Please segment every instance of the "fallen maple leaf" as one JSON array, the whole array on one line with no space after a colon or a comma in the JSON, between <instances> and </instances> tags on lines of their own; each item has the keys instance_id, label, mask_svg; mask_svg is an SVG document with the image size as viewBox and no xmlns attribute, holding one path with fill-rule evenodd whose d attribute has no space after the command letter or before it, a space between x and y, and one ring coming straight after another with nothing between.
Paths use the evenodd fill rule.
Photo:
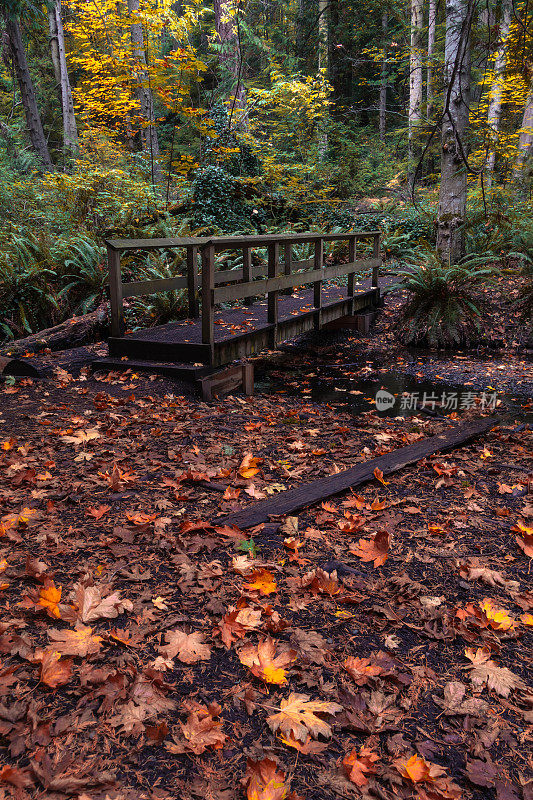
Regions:
<instances>
[{"instance_id":1,"label":"fallen maple leaf","mask_svg":"<svg viewBox=\"0 0 533 800\"><path fill-rule=\"evenodd\" d=\"M166 644L159 647L159 651L167 658L172 659L177 656L180 661L187 664L191 664L203 660L209 660L211 656L211 649L204 641L204 635L199 632L195 632L188 634L179 630L166 632Z\"/></svg>"},{"instance_id":2,"label":"fallen maple leaf","mask_svg":"<svg viewBox=\"0 0 533 800\"><path fill-rule=\"evenodd\" d=\"M373 472L374 476L378 481L384 485L388 485L389 482L384 481L383 473L380 469L376 467Z\"/></svg>"},{"instance_id":3,"label":"fallen maple leaf","mask_svg":"<svg viewBox=\"0 0 533 800\"><path fill-rule=\"evenodd\" d=\"M441 768L436 765L426 762L425 759L417 755L414 755L406 761L401 759L397 759L394 764L401 775L414 783L425 782L433 782L445 772Z\"/></svg>"},{"instance_id":4,"label":"fallen maple leaf","mask_svg":"<svg viewBox=\"0 0 533 800\"><path fill-rule=\"evenodd\" d=\"M277 591L277 584L271 572L263 568L254 571L250 577L250 582L243 584L243 588L253 591L257 591L262 595L268 595Z\"/></svg>"},{"instance_id":5,"label":"fallen maple leaf","mask_svg":"<svg viewBox=\"0 0 533 800\"><path fill-rule=\"evenodd\" d=\"M23 789L33 785L33 780L30 774L27 770L22 770L16 767L13 767L6 765L0 768L0 782L5 782L19 789Z\"/></svg>"},{"instance_id":6,"label":"fallen maple leaf","mask_svg":"<svg viewBox=\"0 0 533 800\"><path fill-rule=\"evenodd\" d=\"M370 680L368 679L378 676L384 671L382 666L373 662L368 658L348 657L345 661L343 666L358 686L364 685Z\"/></svg>"},{"instance_id":7,"label":"fallen maple leaf","mask_svg":"<svg viewBox=\"0 0 533 800\"><path fill-rule=\"evenodd\" d=\"M221 708L218 704L213 703L206 707L192 700L185 703L185 708L189 712L186 723L180 723L182 738L173 737L175 741L167 743L166 747L171 753L176 754L187 752L192 752L197 755L204 753L209 748L217 750L221 750L227 737L222 730L222 721L214 719L220 715Z\"/></svg>"},{"instance_id":8,"label":"fallen maple leaf","mask_svg":"<svg viewBox=\"0 0 533 800\"><path fill-rule=\"evenodd\" d=\"M308 696L304 694L291 693L288 698L281 701L279 712L267 718L267 723L273 732L279 731L287 738L291 736L304 743L309 735L316 738L319 734L329 739L332 733L331 726L316 714L334 714L344 709L338 703L325 701L310 701Z\"/></svg>"},{"instance_id":9,"label":"fallen maple leaf","mask_svg":"<svg viewBox=\"0 0 533 800\"><path fill-rule=\"evenodd\" d=\"M485 598L483 602L480 606L482 611L485 615L491 627L496 630L506 631L512 629L515 625L515 621L510 616L508 612L504 609L499 608L495 606L492 600Z\"/></svg>"},{"instance_id":10,"label":"fallen maple leaf","mask_svg":"<svg viewBox=\"0 0 533 800\"><path fill-rule=\"evenodd\" d=\"M254 761L248 758L245 780L247 800L283 800L287 797L288 789L285 783L285 772L278 770L277 762L272 759L265 758L260 761Z\"/></svg>"},{"instance_id":11,"label":"fallen maple leaf","mask_svg":"<svg viewBox=\"0 0 533 800\"><path fill-rule=\"evenodd\" d=\"M229 648L233 642L245 636L247 632L260 626L261 620L261 610L246 606L238 608L231 607L219 623L219 629L222 640L226 647Z\"/></svg>"},{"instance_id":12,"label":"fallen maple leaf","mask_svg":"<svg viewBox=\"0 0 533 800\"><path fill-rule=\"evenodd\" d=\"M294 737L291 733L288 737L280 736L280 741L284 744L298 751L305 755L317 755L323 752L328 747L328 743L316 741L309 735L303 743L294 738Z\"/></svg>"},{"instance_id":13,"label":"fallen maple leaf","mask_svg":"<svg viewBox=\"0 0 533 800\"><path fill-rule=\"evenodd\" d=\"M271 637L267 637L256 646L252 644L246 645L239 651L239 658L242 664L250 668L251 672L257 677L262 679L269 683L278 684L285 684L287 680L284 668L293 662L297 656L296 650L288 649L277 651L276 643Z\"/></svg>"},{"instance_id":14,"label":"fallen maple leaf","mask_svg":"<svg viewBox=\"0 0 533 800\"><path fill-rule=\"evenodd\" d=\"M60 440L68 444L72 444L76 446L83 444L85 444L90 441L101 437L101 435L97 428L93 428L85 430L81 429L77 431L72 435L61 436Z\"/></svg>"},{"instance_id":15,"label":"fallen maple leaf","mask_svg":"<svg viewBox=\"0 0 533 800\"><path fill-rule=\"evenodd\" d=\"M520 678L508 669L500 667L495 662L490 659L490 651L485 648L478 648L476 652L469 648L464 650L466 656L473 664L467 668L471 670L470 675L473 684L480 690L485 684L489 689L493 689L499 695L503 697L508 697L511 690L523 686Z\"/></svg>"},{"instance_id":16,"label":"fallen maple leaf","mask_svg":"<svg viewBox=\"0 0 533 800\"><path fill-rule=\"evenodd\" d=\"M255 458L248 451L244 456L238 469L238 473L240 477L247 479L251 478L258 473L260 469L258 465L261 459Z\"/></svg>"},{"instance_id":17,"label":"fallen maple leaf","mask_svg":"<svg viewBox=\"0 0 533 800\"><path fill-rule=\"evenodd\" d=\"M93 635L91 627L78 626L76 630L49 630L48 635L53 644L53 650L65 655L79 656L84 658L90 655L94 655L100 651L103 639L101 636Z\"/></svg>"},{"instance_id":18,"label":"fallen maple leaf","mask_svg":"<svg viewBox=\"0 0 533 800\"><path fill-rule=\"evenodd\" d=\"M371 540L363 539L359 539L358 544L349 548L351 553L352 552L364 562L373 561L374 567L380 566L384 564L388 557L388 552L390 545L390 537L388 532L384 530L375 534Z\"/></svg>"},{"instance_id":19,"label":"fallen maple leaf","mask_svg":"<svg viewBox=\"0 0 533 800\"><path fill-rule=\"evenodd\" d=\"M33 589L21 600L20 605L26 608L30 608L36 611L45 610L48 616L59 619L61 615L58 605L62 594L62 586L56 587L52 579L47 578L43 587L37 589Z\"/></svg>"},{"instance_id":20,"label":"fallen maple leaf","mask_svg":"<svg viewBox=\"0 0 533 800\"><path fill-rule=\"evenodd\" d=\"M111 510L111 506L105 505L100 505L96 508L90 506L87 511L88 515L93 517L98 522L107 512Z\"/></svg>"},{"instance_id":21,"label":"fallen maple leaf","mask_svg":"<svg viewBox=\"0 0 533 800\"><path fill-rule=\"evenodd\" d=\"M516 525L511 529L515 532L520 533L515 538L518 545L529 558L533 558L533 527L526 525L522 520L518 520Z\"/></svg>"},{"instance_id":22,"label":"fallen maple leaf","mask_svg":"<svg viewBox=\"0 0 533 800\"><path fill-rule=\"evenodd\" d=\"M43 653L41 661L40 674L40 681L52 688L56 688L58 686L68 684L72 675L72 659L62 659L60 652L53 650L48 650Z\"/></svg>"},{"instance_id":23,"label":"fallen maple leaf","mask_svg":"<svg viewBox=\"0 0 533 800\"><path fill-rule=\"evenodd\" d=\"M77 617L84 623L88 623L101 618L111 619L116 617L126 611L131 611L133 608L131 601L120 597L120 592L116 591L106 596L105 593L110 587L98 585L90 586L86 586L82 584L75 584L71 597L77 607Z\"/></svg>"},{"instance_id":24,"label":"fallen maple leaf","mask_svg":"<svg viewBox=\"0 0 533 800\"><path fill-rule=\"evenodd\" d=\"M346 774L350 781L359 787L365 786L368 782L368 775L376 774L375 764L379 759L378 754L374 752L369 748L362 746L358 755L356 748L352 749L351 753L345 756L342 763L345 770Z\"/></svg>"}]
</instances>

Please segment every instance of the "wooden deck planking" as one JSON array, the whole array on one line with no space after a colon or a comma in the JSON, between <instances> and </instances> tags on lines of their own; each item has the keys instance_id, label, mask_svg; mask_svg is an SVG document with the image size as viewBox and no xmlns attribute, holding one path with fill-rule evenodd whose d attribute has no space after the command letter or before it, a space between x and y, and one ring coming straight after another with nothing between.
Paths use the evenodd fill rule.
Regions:
<instances>
[{"instance_id":1,"label":"wooden deck planking","mask_svg":"<svg viewBox=\"0 0 533 800\"><path fill-rule=\"evenodd\" d=\"M168 359L177 361L207 363L212 359L213 365L219 365L250 354L272 345L272 324L268 319L268 300L265 296L251 305L234 309L217 309L214 313L213 327L214 335L214 353L210 351L209 345L202 343L202 325L199 319L180 321L137 331L122 337L111 337L109 343L110 355L163 360ZM277 303L277 333L278 342L293 337L312 329L315 325L316 315L314 288L304 288L289 295L279 295ZM351 310L353 302L356 311L377 302L379 290L372 288L369 281L360 282L360 288L353 301L347 297L346 287L329 286L322 289L322 301L321 320L323 324L347 315Z\"/></svg>"}]
</instances>

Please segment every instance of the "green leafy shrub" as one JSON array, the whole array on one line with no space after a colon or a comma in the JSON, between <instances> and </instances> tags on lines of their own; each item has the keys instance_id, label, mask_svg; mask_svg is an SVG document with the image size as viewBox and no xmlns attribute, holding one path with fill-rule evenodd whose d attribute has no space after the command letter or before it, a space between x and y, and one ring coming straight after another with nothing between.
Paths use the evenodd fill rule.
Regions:
<instances>
[{"instance_id":1,"label":"green leafy shrub","mask_svg":"<svg viewBox=\"0 0 533 800\"><path fill-rule=\"evenodd\" d=\"M218 166L209 166L197 172L194 180L193 217L195 223L200 226L217 231L240 232L248 232L256 230L257 222L261 221L262 215L259 208L250 208L238 198L238 189L236 180L228 171Z\"/></svg>"},{"instance_id":2,"label":"green leafy shrub","mask_svg":"<svg viewBox=\"0 0 533 800\"><path fill-rule=\"evenodd\" d=\"M489 280L493 273L491 269L478 267L467 262L453 266L444 265L434 250L427 246L423 254L399 270L397 283L390 287L390 291L404 290L409 294L402 309L397 333L404 343L414 345L428 345L432 347L450 347L469 344L480 327L484 303L479 291L483 283Z\"/></svg>"}]
</instances>

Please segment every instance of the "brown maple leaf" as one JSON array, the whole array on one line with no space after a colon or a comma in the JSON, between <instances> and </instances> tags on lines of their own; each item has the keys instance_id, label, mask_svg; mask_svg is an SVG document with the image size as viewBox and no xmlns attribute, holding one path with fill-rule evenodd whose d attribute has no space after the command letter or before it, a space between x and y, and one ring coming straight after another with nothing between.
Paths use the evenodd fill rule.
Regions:
<instances>
[{"instance_id":1,"label":"brown maple leaf","mask_svg":"<svg viewBox=\"0 0 533 800\"><path fill-rule=\"evenodd\" d=\"M103 638L92 634L92 627L77 626L76 630L49 630L48 635L53 644L51 649L65 655L77 656L85 658L90 655L94 655L100 651Z\"/></svg>"},{"instance_id":2,"label":"brown maple leaf","mask_svg":"<svg viewBox=\"0 0 533 800\"><path fill-rule=\"evenodd\" d=\"M272 731L278 731L287 738L291 736L304 743L309 735L315 738L319 735L329 738L332 733L331 726L319 717L318 714L331 715L343 710L339 703L324 701L311 701L307 695L303 694L291 693L288 698L281 701L279 712L268 717L267 722Z\"/></svg>"},{"instance_id":3,"label":"brown maple leaf","mask_svg":"<svg viewBox=\"0 0 533 800\"><path fill-rule=\"evenodd\" d=\"M368 782L368 776L376 773L375 764L379 759L378 754L374 752L369 748L362 746L358 754L355 748L348 754L344 758L342 763L347 776L350 781L359 787L365 786Z\"/></svg>"},{"instance_id":4,"label":"brown maple leaf","mask_svg":"<svg viewBox=\"0 0 533 800\"><path fill-rule=\"evenodd\" d=\"M490 659L490 650L483 648L478 648L476 652L469 648L464 650L466 656L473 664L468 667L470 670L470 677L474 686L480 689L485 685L490 689L493 689L499 695L507 698L512 690L523 686L522 682L518 676L506 668L499 667L494 661Z\"/></svg>"},{"instance_id":5,"label":"brown maple leaf","mask_svg":"<svg viewBox=\"0 0 533 800\"><path fill-rule=\"evenodd\" d=\"M288 649L277 650L276 642L269 636L256 646L252 644L246 645L239 651L239 658L242 664L248 667L255 676L269 683L282 684L287 682L285 667L292 663L296 658L297 654L296 650Z\"/></svg>"},{"instance_id":6,"label":"brown maple leaf","mask_svg":"<svg viewBox=\"0 0 533 800\"><path fill-rule=\"evenodd\" d=\"M189 751L199 755L210 749L219 750L223 748L227 736L222 732L222 721L215 719L221 714L221 708L218 704L213 703L206 707L194 701L188 701L185 706L189 713L186 723L180 723L181 731L184 741L176 739L174 743L168 743L167 748L170 752L176 754Z\"/></svg>"},{"instance_id":7,"label":"brown maple leaf","mask_svg":"<svg viewBox=\"0 0 533 800\"><path fill-rule=\"evenodd\" d=\"M382 666L374 662L370 658L348 657L345 661L343 666L356 683L361 686L365 684L371 679L381 674L384 670Z\"/></svg>"},{"instance_id":8,"label":"brown maple leaf","mask_svg":"<svg viewBox=\"0 0 533 800\"><path fill-rule=\"evenodd\" d=\"M390 536L387 531L383 530L375 534L371 540L363 539L359 539L358 545L348 548L364 562L373 561L374 568L380 566L386 562L390 545Z\"/></svg>"},{"instance_id":9,"label":"brown maple leaf","mask_svg":"<svg viewBox=\"0 0 533 800\"><path fill-rule=\"evenodd\" d=\"M67 684L70 680L72 675L72 668L73 660L62 658L60 652L51 650L45 650L42 656L40 671L40 681L50 687L55 688L58 686Z\"/></svg>"},{"instance_id":10,"label":"brown maple leaf","mask_svg":"<svg viewBox=\"0 0 533 800\"><path fill-rule=\"evenodd\" d=\"M4 767L0 767L0 782L8 783L9 784L17 789L23 789L33 785L34 782L29 772L18 768L7 765L2 766Z\"/></svg>"},{"instance_id":11,"label":"brown maple leaf","mask_svg":"<svg viewBox=\"0 0 533 800\"><path fill-rule=\"evenodd\" d=\"M209 660L211 656L211 648L205 643L203 634L199 632L195 632L188 634L179 630L166 632L166 644L159 647L159 651L168 659L172 659L177 656L180 661L187 664L191 664L203 660Z\"/></svg>"},{"instance_id":12,"label":"brown maple leaf","mask_svg":"<svg viewBox=\"0 0 533 800\"><path fill-rule=\"evenodd\" d=\"M218 624L218 628L223 642L227 648L231 647L232 643L244 637L248 631L255 629L261 624L261 610L252 608L245 605L240 607L239 604L236 608L230 607L228 611Z\"/></svg>"},{"instance_id":13,"label":"brown maple leaf","mask_svg":"<svg viewBox=\"0 0 533 800\"><path fill-rule=\"evenodd\" d=\"M111 619L116 617L120 614L133 609L133 605L130 600L122 599L118 590L108 595L106 593L110 587L97 585L91 586L85 586L82 584L76 584L71 595L74 602L77 607L77 616L81 622L88 623L101 618Z\"/></svg>"}]
</instances>

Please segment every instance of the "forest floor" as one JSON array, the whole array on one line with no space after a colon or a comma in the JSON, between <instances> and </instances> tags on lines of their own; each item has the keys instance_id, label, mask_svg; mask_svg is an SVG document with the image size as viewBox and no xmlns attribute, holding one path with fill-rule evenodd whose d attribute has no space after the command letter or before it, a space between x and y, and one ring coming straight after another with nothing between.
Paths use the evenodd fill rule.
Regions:
<instances>
[{"instance_id":1,"label":"forest floor","mask_svg":"<svg viewBox=\"0 0 533 800\"><path fill-rule=\"evenodd\" d=\"M533 433L530 425L508 418L487 435L444 456L430 457L383 480L379 479L271 525L244 533L213 522L220 514L448 429L455 420L424 413L392 417L368 411L356 416L329 402L314 402L308 377L293 388L282 367L275 392L226 398L208 406L165 379L131 375L72 376L61 370L49 381L21 380L0 390L1 525L0 530L0 797L222 800L247 796L250 800L380 798L532 800L530 739L532 716L531 674L533 603L530 572L533 547L532 463ZM323 348L338 348L345 370L357 337L342 334ZM320 366L318 355L279 356ZM369 343L386 335L382 317ZM209 480L228 485L224 494L209 487ZM459 418L480 416L476 403Z\"/></svg>"},{"instance_id":2,"label":"forest floor","mask_svg":"<svg viewBox=\"0 0 533 800\"><path fill-rule=\"evenodd\" d=\"M493 295L492 346L465 353L431 355L401 348L394 334L401 298L390 294L369 337L348 333L304 337L256 360L259 393L250 398L234 396L205 405L187 385L132 372L73 376L61 368L46 382L23 379L0 388L0 609L0 798L195 800L380 798L532 800L533 792L531 749L533 698L530 682L533 612L530 571L533 554L533 363L524 351L525 331L501 292ZM492 432L444 456L435 456L268 525L243 533L216 522L220 515L438 433L487 412L499 414ZM396 406L386 415L375 413L374 394L381 385L396 395ZM443 409L438 396L453 389L470 402ZM402 397L425 392L432 400L402 412ZM497 408L484 409L483 391Z\"/></svg>"}]
</instances>

